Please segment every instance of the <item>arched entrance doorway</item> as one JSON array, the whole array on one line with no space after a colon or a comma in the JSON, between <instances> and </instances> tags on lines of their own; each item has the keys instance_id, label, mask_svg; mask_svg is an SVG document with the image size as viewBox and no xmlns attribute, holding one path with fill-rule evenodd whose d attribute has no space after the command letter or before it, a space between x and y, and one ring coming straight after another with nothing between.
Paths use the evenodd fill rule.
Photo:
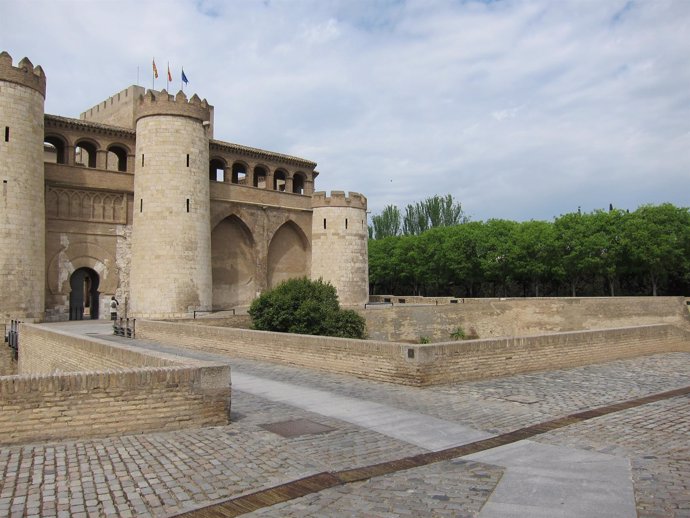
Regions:
<instances>
[{"instance_id":1,"label":"arched entrance doorway","mask_svg":"<svg viewBox=\"0 0 690 518\"><path fill-rule=\"evenodd\" d=\"M100 280L98 274L90 268L83 267L74 271L70 278L70 320L99 319L99 294L98 289Z\"/></svg>"}]
</instances>

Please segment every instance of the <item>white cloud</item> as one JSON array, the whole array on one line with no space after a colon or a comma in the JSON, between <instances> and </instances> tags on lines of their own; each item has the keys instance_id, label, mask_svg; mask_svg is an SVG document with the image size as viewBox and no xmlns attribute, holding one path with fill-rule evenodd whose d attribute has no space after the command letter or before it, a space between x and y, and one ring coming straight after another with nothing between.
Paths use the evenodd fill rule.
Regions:
<instances>
[{"instance_id":1,"label":"white cloud","mask_svg":"<svg viewBox=\"0 0 690 518\"><path fill-rule=\"evenodd\" d=\"M0 0L1 44L17 61L25 54L48 74L47 111L72 117L135 81L139 67L140 84L150 87L150 60L155 55L160 70L170 61L175 79L171 89L179 88L179 66L184 65L192 90L216 106L216 138L303 156L319 163L318 189L357 190L367 195L374 213L391 203L404 205L434 194L452 193L475 219L498 217L516 219L549 218L572 210L614 206L634 209L638 204L666 202L690 206L685 186L690 168L690 70L688 66L690 2L677 0L583 2L579 0L507 0L498 2L438 0L347 0L324 2L317 0L249 2L212 0L98 1Z\"/></svg>"}]
</instances>

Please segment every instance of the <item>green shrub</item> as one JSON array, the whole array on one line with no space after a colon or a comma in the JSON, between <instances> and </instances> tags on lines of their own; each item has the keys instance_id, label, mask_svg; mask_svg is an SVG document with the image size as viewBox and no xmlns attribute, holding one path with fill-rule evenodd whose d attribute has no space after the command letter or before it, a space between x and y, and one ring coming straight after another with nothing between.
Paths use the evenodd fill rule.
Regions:
<instances>
[{"instance_id":1,"label":"green shrub","mask_svg":"<svg viewBox=\"0 0 690 518\"><path fill-rule=\"evenodd\" d=\"M450 333L450 337L455 340L462 340L466 339L466 334L463 328L461 327L457 327L454 331Z\"/></svg>"},{"instance_id":2,"label":"green shrub","mask_svg":"<svg viewBox=\"0 0 690 518\"><path fill-rule=\"evenodd\" d=\"M285 281L275 288L264 293L253 301L248 312L252 319L254 329L281 332L353 338L365 338L365 320L353 310L340 310L336 290L332 285L321 280L313 281L304 277Z\"/></svg>"},{"instance_id":3,"label":"green shrub","mask_svg":"<svg viewBox=\"0 0 690 518\"><path fill-rule=\"evenodd\" d=\"M431 341L429 337L427 336L420 336L420 340L419 343L422 344L429 344Z\"/></svg>"}]
</instances>

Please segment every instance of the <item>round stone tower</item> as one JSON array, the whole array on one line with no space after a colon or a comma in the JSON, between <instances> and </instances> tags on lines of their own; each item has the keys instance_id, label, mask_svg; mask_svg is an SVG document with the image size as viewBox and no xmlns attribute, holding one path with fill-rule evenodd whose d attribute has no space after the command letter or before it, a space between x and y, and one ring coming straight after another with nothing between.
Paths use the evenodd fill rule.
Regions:
<instances>
[{"instance_id":1,"label":"round stone tower","mask_svg":"<svg viewBox=\"0 0 690 518\"><path fill-rule=\"evenodd\" d=\"M212 299L209 164L209 138L207 132L210 122L210 108L206 100L201 101L195 94L189 101L182 91L174 97L165 91L157 92L150 91L140 97L136 107L136 144L130 292L131 296L131 312L134 316L159 318L184 316L194 310L211 310Z\"/></svg>"},{"instance_id":2,"label":"round stone tower","mask_svg":"<svg viewBox=\"0 0 690 518\"><path fill-rule=\"evenodd\" d=\"M0 285L5 290L0 296L0 322L15 319L39 321L43 318L45 307L45 229L43 145L44 141L44 106L46 87L46 78L41 66L34 67L29 59L24 58L14 68L11 55L3 51L0 55L0 274Z\"/></svg>"},{"instance_id":3,"label":"round stone tower","mask_svg":"<svg viewBox=\"0 0 690 518\"><path fill-rule=\"evenodd\" d=\"M324 192L315 192L312 197L313 218L312 223L312 266L311 275L312 279L322 278L335 286L338 293L340 304L344 306L365 304L368 300L368 233L366 217L367 201L362 194L350 192L348 197L341 191L332 191L330 197Z\"/></svg>"}]
</instances>

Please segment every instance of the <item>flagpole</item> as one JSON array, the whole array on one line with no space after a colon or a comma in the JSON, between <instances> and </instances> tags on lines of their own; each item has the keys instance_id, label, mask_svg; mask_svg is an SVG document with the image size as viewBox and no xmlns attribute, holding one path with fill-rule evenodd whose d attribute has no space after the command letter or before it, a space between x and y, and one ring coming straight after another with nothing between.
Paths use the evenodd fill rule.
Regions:
<instances>
[{"instance_id":1,"label":"flagpole","mask_svg":"<svg viewBox=\"0 0 690 518\"><path fill-rule=\"evenodd\" d=\"M169 91L169 83L170 75L169 60L167 63L167 67L166 86L166 91Z\"/></svg>"},{"instance_id":2,"label":"flagpole","mask_svg":"<svg viewBox=\"0 0 690 518\"><path fill-rule=\"evenodd\" d=\"M152 70L152 90L156 91L155 90L155 56L152 60L152 65L153 63Z\"/></svg>"}]
</instances>

